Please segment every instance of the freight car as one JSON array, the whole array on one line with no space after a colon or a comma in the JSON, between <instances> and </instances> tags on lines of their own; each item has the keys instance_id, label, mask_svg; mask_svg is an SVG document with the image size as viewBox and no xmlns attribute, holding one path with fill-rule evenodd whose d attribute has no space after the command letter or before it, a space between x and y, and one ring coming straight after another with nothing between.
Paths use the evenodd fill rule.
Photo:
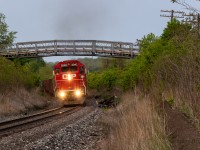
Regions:
<instances>
[{"instance_id":1,"label":"freight car","mask_svg":"<svg viewBox=\"0 0 200 150\"><path fill-rule=\"evenodd\" d=\"M52 96L54 96L54 85L53 87L54 83L53 85L53 79L46 79L48 80L43 80L41 84L41 87L43 91L44 92Z\"/></svg>"},{"instance_id":2,"label":"freight car","mask_svg":"<svg viewBox=\"0 0 200 150\"><path fill-rule=\"evenodd\" d=\"M76 60L67 60L57 63L54 67L53 73L54 75L53 82L54 80L54 92L55 96L64 102L64 104L83 104L85 100L85 98L87 94L87 81L85 65L80 62Z\"/></svg>"}]
</instances>

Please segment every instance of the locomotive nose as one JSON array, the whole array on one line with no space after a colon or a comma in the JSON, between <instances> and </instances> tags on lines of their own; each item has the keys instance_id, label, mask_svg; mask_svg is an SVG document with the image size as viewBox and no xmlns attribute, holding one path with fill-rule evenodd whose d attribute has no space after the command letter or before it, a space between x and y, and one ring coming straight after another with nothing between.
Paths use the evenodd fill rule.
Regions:
<instances>
[{"instance_id":1,"label":"locomotive nose","mask_svg":"<svg viewBox=\"0 0 200 150\"><path fill-rule=\"evenodd\" d=\"M67 74L63 74L62 78L67 80L70 81L73 79L73 75L69 73Z\"/></svg>"}]
</instances>

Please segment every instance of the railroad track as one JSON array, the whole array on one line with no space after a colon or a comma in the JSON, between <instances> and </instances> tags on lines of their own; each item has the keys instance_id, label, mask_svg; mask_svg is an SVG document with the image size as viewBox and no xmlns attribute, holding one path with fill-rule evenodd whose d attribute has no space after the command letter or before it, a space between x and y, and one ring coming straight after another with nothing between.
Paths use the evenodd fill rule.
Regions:
<instances>
[{"instance_id":1,"label":"railroad track","mask_svg":"<svg viewBox=\"0 0 200 150\"><path fill-rule=\"evenodd\" d=\"M0 138L18 132L23 131L28 129L33 128L37 126L42 125L51 121L53 120L51 119L63 117L65 115L69 115L81 109L83 107L79 106L74 106L76 107L61 107L46 111L28 116L20 118L7 121L4 122L0 122Z\"/></svg>"}]
</instances>

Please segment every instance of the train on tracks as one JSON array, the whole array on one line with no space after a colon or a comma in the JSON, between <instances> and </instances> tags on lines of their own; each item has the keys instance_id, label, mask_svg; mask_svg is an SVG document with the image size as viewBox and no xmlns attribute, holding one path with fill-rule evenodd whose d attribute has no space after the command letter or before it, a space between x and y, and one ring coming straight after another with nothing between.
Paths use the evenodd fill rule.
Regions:
<instances>
[{"instance_id":1,"label":"train on tracks","mask_svg":"<svg viewBox=\"0 0 200 150\"><path fill-rule=\"evenodd\" d=\"M87 93L87 81L86 70L85 65L80 62L81 61L73 60L68 60L60 62L59 62L54 66L53 73L53 79L43 81L42 84L44 91L53 95L60 100L66 105L75 104L84 104Z\"/></svg>"}]
</instances>

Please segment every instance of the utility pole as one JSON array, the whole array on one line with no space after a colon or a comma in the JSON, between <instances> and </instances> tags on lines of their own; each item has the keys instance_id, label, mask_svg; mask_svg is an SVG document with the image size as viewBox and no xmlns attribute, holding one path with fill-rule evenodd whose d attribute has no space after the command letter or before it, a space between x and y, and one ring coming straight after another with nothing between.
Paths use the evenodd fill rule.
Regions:
<instances>
[{"instance_id":1,"label":"utility pole","mask_svg":"<svg viewBox=\"0 0 200 150\"><path fill-rule=\"evenodd\" d=\"M198 36L199 38L200 36L200 14L199 13L197 14L192 13L188 14L185 14L184 17L187 17L186 20L185 20L182 22L189 23L195 28L197 28Z\"/></svg>"},{"instance_id":2,"label":"utility pole","mask_svg":"<svg viewBox=\"0 0 200 150\"><path fill-rule=\"evenodd\" d=\"M161 10L162 13L170 13L170 15L168 14L169 15L163 14L159 15L162 17L170 17L171 18L171 22L172 22L174 18L184 18L184 15L185 13L181 11L167 10ZM180 15L177 15L178 14Z\"/></svg>"}]
</instances>

